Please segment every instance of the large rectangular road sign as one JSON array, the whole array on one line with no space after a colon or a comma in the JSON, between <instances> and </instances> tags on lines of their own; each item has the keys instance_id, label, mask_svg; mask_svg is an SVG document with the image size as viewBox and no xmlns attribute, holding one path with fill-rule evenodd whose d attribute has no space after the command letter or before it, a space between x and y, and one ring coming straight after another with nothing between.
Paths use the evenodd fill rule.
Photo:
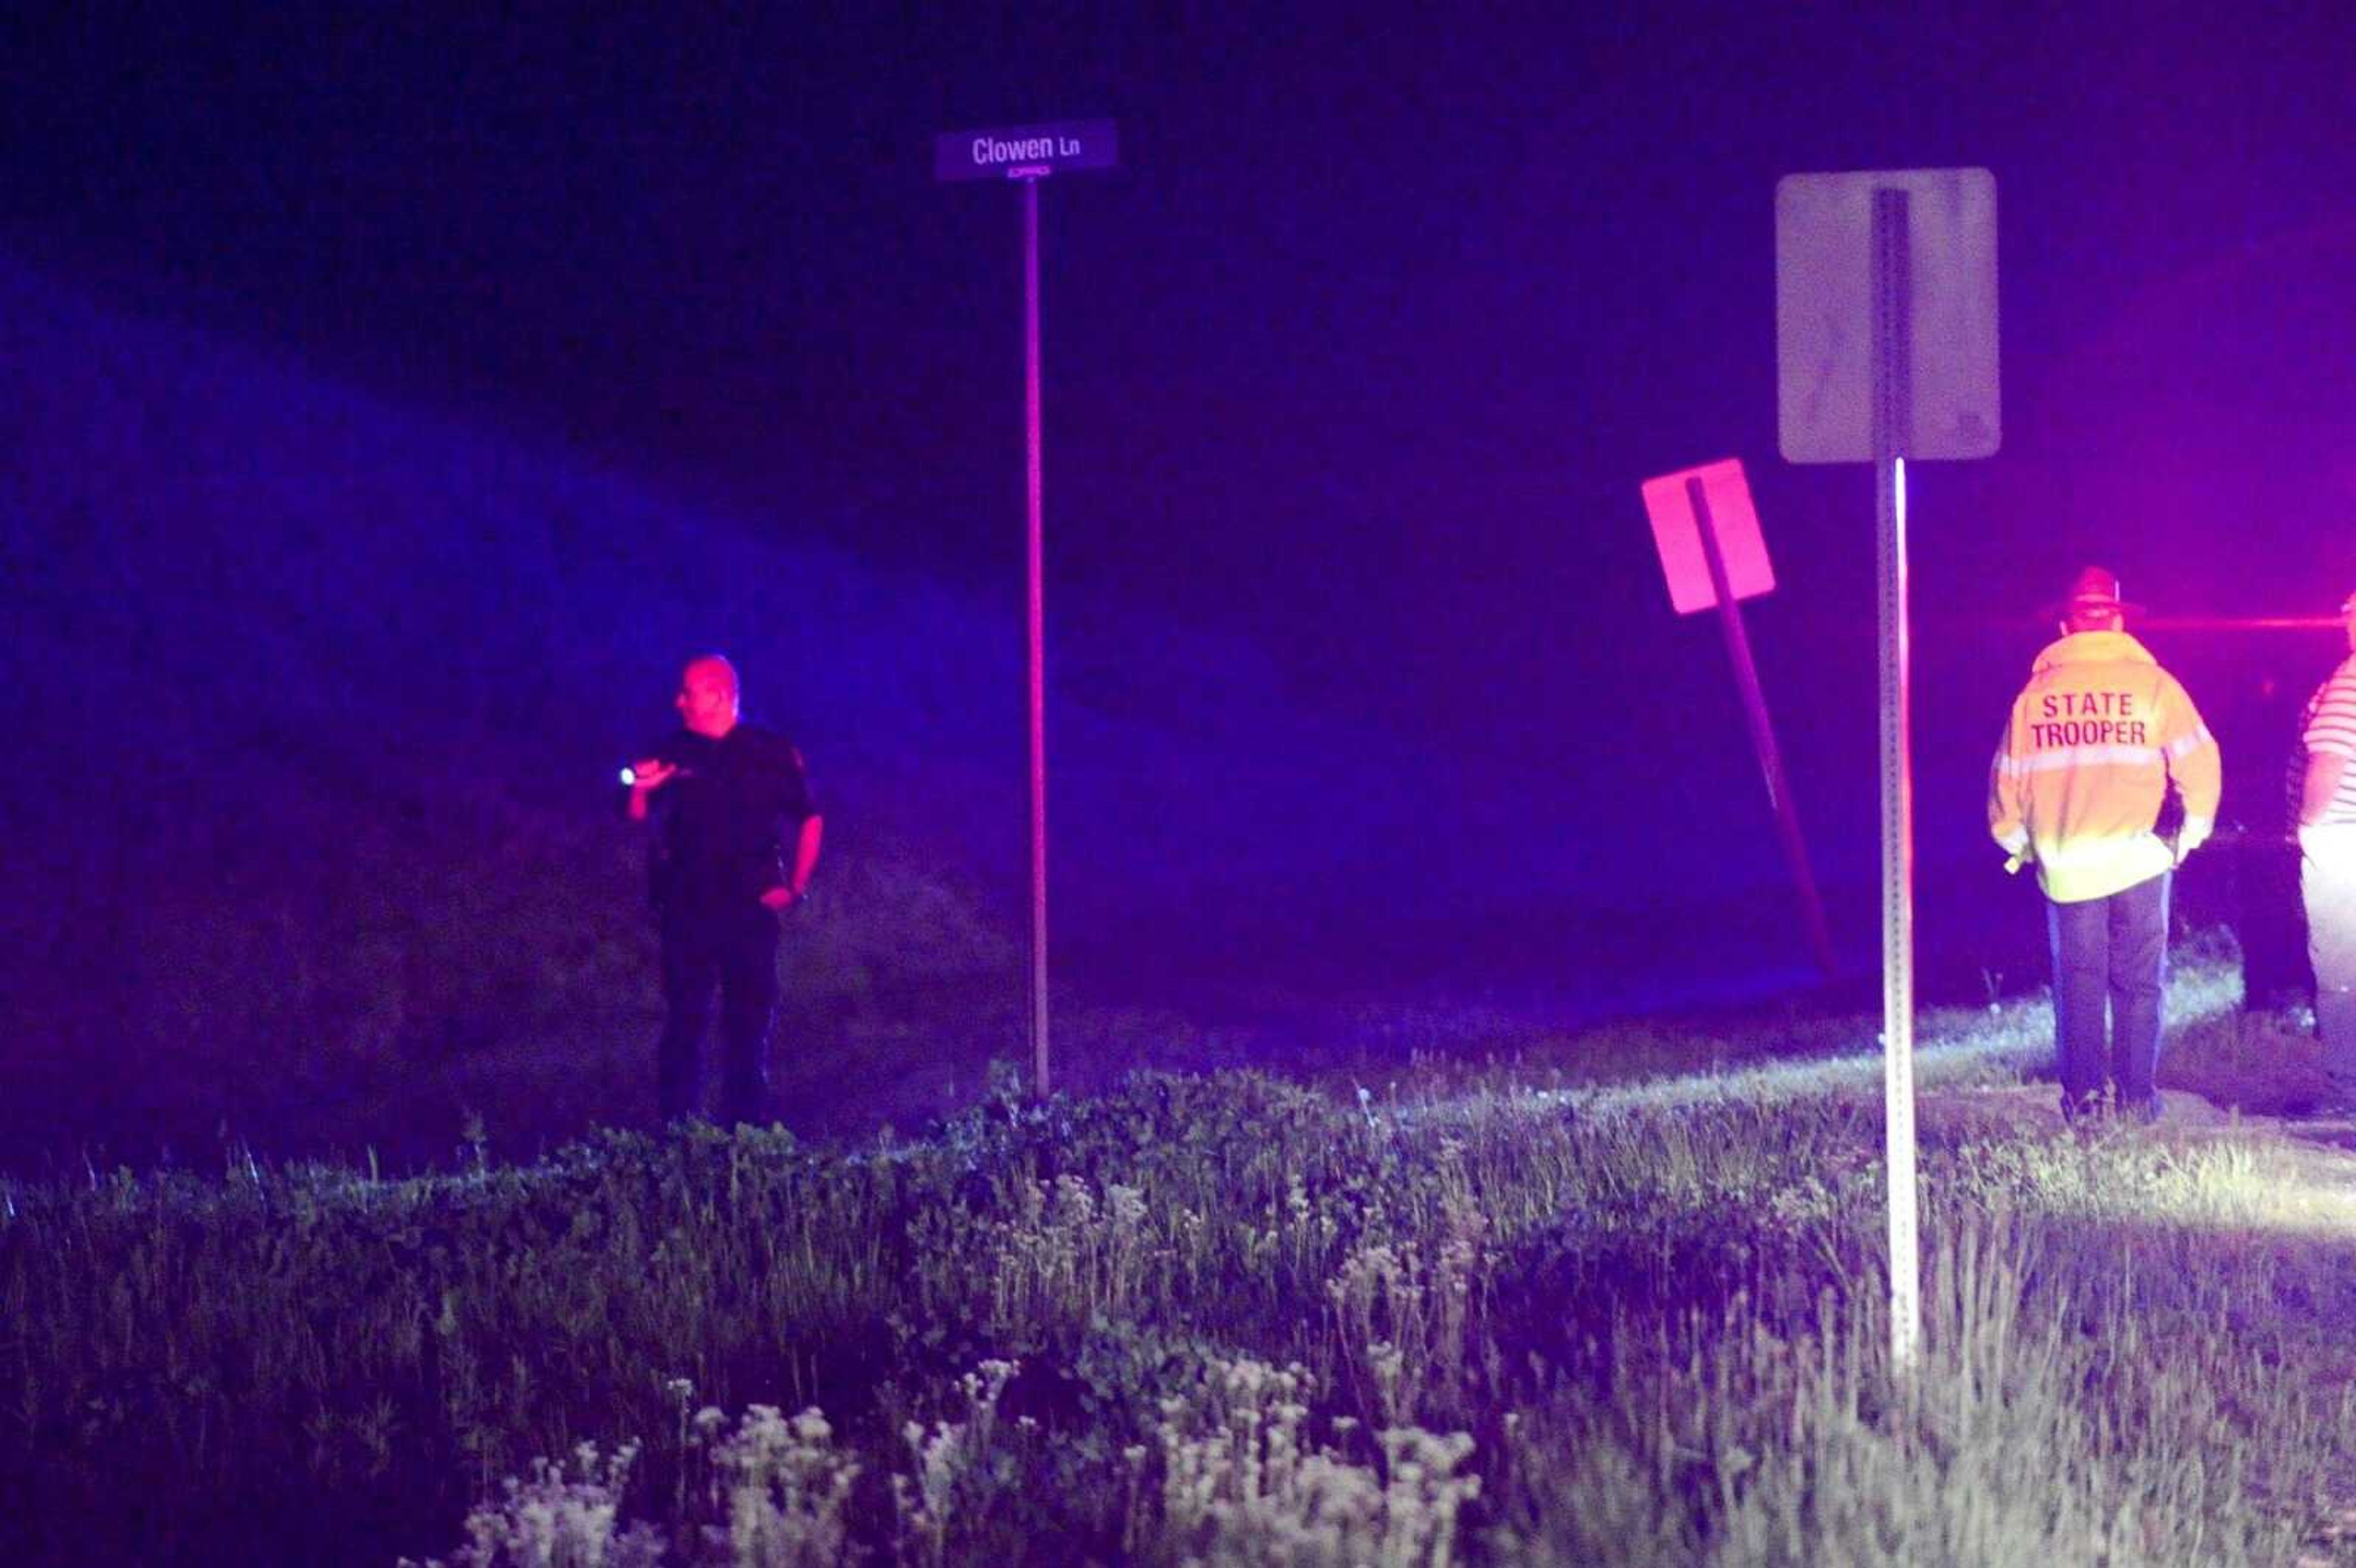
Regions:
<instances>
[{"instance_id":1,"label":"large rectangular road sign","mask_svg":"<svg viewBox=\"0 0 2356 1568\"><path fill-rule=\"evenodd\" d=\"M1984 458L1995 454L2000 443L1996 193L1994 176L1985 167L1794 175L1779 179L1775 193L1779 447L1794 463L1870 462L1884 454L1910 460ZM1896 361L1908 368L1898 405L1910 411L1892 453L1877 453L1874 436L1877 307L1875 205L1891 193L1903 193L1905 273L1893 295L1901 304Z\"/></svg>"}]
</instances>

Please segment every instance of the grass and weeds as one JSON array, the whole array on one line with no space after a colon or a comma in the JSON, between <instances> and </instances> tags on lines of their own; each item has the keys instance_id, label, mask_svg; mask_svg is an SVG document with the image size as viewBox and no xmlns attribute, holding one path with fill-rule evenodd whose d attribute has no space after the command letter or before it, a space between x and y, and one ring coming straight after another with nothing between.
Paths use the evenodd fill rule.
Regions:
<instances>
[{"instance_id":1,"label":"grass and weeds","mask_svg":"<svg viewBox=\"0 0 2356 1568\"><path fill-rule=\"evenodd\" d=\"M602 1133L536 1163L405 1179L240 1157L222 1174L98 1172L0 1190L0 1544L8 1562L609 1563L2266 1563L2348 1562L2356 1180L2340 1153L2225 1112L2136 1131L2067 1132L2020 1072L2045 1053L2040 1012L2019 1008L1927 1016L1923 1028L1924 1355L1910 1376L1888 1360L1879 1092L1869 1023L1823 1021L1797 1051L1687 1036L1685 1053L1719 1072L1630 1077L1589 1037L1592 1060L1434 1061L1382 1083L1144 1074L1108 1093L1034 1104L1004 1086L921 1136L822 1148L779 1132ZM2301 1073L2293 1026L2241 1019L2215 970L2180 983L2179 1105L2242 1076L2286 1104ZM1655 1063L1674 1042L1647 1029L1631 1060Z\"/></svg>"}]
</instances>

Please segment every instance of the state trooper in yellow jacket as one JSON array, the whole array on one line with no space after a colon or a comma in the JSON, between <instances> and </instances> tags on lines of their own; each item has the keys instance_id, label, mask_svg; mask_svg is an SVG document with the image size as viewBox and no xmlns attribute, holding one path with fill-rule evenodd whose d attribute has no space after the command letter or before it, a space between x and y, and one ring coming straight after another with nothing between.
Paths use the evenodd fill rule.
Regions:
<instances>
[{"instance_id":1,"label":"state trooper in yellow jacket","mask_svg":"<svg viewBox=\"0 0 2356 1568\"><path fill-rule=\"evenodd\" d=\"M2065 1116L2103 1108L2107 1083L2121 1112L2150 1121L2159 1114L2154 1081L2161 1033L2169 893L2173 869L2212 832L2221 790L2220 752L2187 692L2125 628L2126 603L2114 573L2090 567L2079 573L2060 610L2062 636L2037 655L2029 681L2016 700L1991 772L1989 820L1992 835L2018 865L2033 861L2046 899L2052 958L2058 1066Z\"/></svg>"}]
</instances>

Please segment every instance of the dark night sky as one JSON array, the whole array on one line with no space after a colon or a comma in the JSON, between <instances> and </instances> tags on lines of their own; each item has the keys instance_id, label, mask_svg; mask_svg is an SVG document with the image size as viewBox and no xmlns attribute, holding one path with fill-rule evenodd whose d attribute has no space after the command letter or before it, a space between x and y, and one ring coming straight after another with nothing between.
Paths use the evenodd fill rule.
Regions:
<instances>
[{"instance_id":1,"label":"dark night sky","mask_svg":"<svg viewBox=\"0 0 2356 1568\"><path fill-rule=\"evenodd\" d=\"M1515 871L1516 822L1540 821L1571 862L1531 876L1559 886L1657 883L1772 867L1765 819L1714 631L1668 615L1635 492L1642 477L1730 453L1748 462L1783 587L1752 621L1804 804L1835 877L1871 874L1873 790L1872 503L1863 471L1789 468L1774 454L1773 181L1795 170L1987 165L2001 192L2006 449L1991 463L1921 469L1913 499L1925 859L1976 865L1981 759L2041 629L2030 611L2081 559L2105 560L2160 610L2316 613L2356 574L2356 224L2347 114L2356 35L2340 6L2094 5L1995 26L1976 5L1483 10L991 7L985 21L879 8L644 7L635 20L519 21L465 7L284 6L251 18L123 6L15 20L4 180L10 245L77 287L286 352L327 373L599 461L883 563L1013 601L1021 522L1016 200L1006 190L930 182L935 132L1075 116L1118 118L1127 167L1045 190L1051 608L1076 688L1118 707L1123 643L1185 625L1250 640L1289 702L1384 734L1438 770L1427 858L1486 880ZM2229 639L2162 648L2222 709L2254 659L2306 680L2330 650Z\"/></svg>"}]
</instances>

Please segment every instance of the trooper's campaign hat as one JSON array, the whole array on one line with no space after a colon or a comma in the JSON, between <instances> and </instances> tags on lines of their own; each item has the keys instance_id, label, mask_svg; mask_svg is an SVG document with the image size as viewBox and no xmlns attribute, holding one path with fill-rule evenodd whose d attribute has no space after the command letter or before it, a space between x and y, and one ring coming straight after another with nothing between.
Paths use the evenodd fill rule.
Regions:
<instances>
[{"instance_id":1,"label":"trooper's campaign hat","mask_svg":"<svg viewBox=\"0 0 2356 1568\"><path fill-rule=\"evenodd\" d=\"M2073 578L2064 597L2043 611L2047 616L2066 616L2083 610L2141 613L2145 606L2124 598L2118 575L2101 566L2089 566L2081 570Z\"/></svg>"}]
</instances>

